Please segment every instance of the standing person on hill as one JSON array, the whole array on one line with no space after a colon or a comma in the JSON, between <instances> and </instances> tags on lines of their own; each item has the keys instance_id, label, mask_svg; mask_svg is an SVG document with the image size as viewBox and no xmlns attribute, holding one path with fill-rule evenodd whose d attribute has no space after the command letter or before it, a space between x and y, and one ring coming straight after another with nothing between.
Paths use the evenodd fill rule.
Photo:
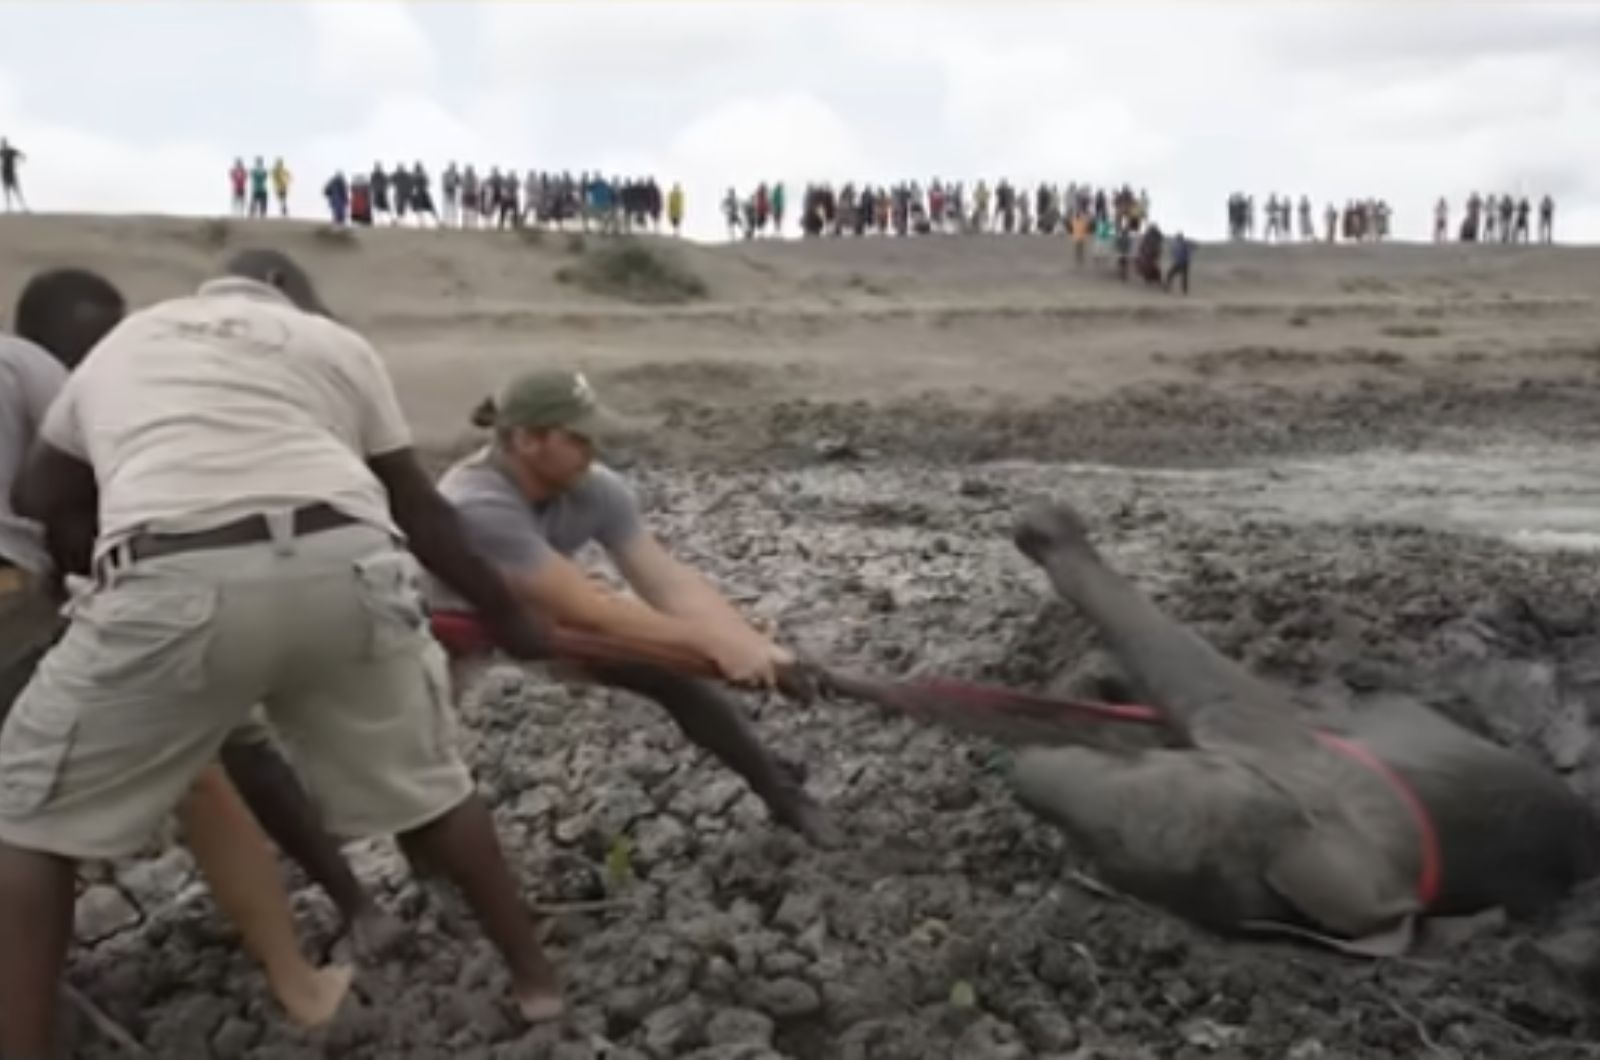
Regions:
<instances>
[{"instance_id":1,"label":"standing person on hill","mask_svg":"<svg viewBox=\"0 0 1600 1060\"><path fill-rule=\"evenodd\" d=\"M425 216L435 228L439 226L439 218L436 211L431 190L431 180L422 163L418 160L415 164L410 176L412 209L420 226Z\"/></svg>"},{"instance_id":2,"label":"standing person on hill","mask_svg":"<svg viewBox=\"0 0 1600 1060\"><path fill-rule=\"evenodd\" d=\"M0 191L3 195L6 211L11 212L14 204L25 212L28 208L20 186L18 163L26 159L26 155L3 138L0 138Z\"/></svg>"},{"instance_id":3,"label":"standing person on hill","mask_svg":"<svg viewBox=\"0 0 1600 1060\"><path fill-rule=\"evenodd\" d=\"M1180 280L1182 292L1186 297L1189 293L1189 279L1193 248L1192 244L1180 230L1174 237L1170 245L1170 265L1164 283L1165 288L1170 292L1175 279Z\"/></svg>"},{"instance_id":4,"label":"standing person on hill","mask_svg":"<svg viewBox=\"0 0 1600 1060\"><path fill-rule=\"evenodd\" d=\"M369 227L373 224L372 190L369 177L365 174L357 172L351 181L350 196L350 216L353 226Z\"/></svg>"},{"instance_id":5,"label":"standing person on hill","mask_svg":"<svg viewBox=\"0 0 1600 1060\"><path fill-rule=\"evenodd\" d=\"M460 223L461 176L456 164L453 160L442 174L441 185L443 199L443 209L442 220L445 225L456 228Z\"/></svg>"},{"instance_id":6,"label":"standing person on hill","mask_svg":"<svg viewBox=\"0 0 1600 1060\"><path fill-rule=\"evenodd\" d=\"M338 227L343 227L347 222L351 196L349 184L342 172L336 172L325 186L324 194L329 206L333 224Z\"/></svg>"},{"instance_id":7,"label":"standing person on hill","mask_svg":"<svg viewBox=\"0 0 1600 1060\"><path fill-rule=\"evenodd\" d=\"M681 236L681 227L684 219L685 199L684 190L680 182L674 182L668 194L667 205L667 212L670 225L675 236Z\"/></svg>"},{"instance_id":8,"label":"standing person on hill","mask_svg":"<svg viewBox=\"0 0 1600 1060\"><path fill-rule=\"evenodd\" d=\"M278 202L281 217L287 218L289 214L288 207L288 198L292 180L292 176L283 159L279 157L275 162L272 172L272 181L274 192Z\"/></svg>"},{"instance_id":9,"label":"standing person on hill","mask_svg":"<svg viewBox=\"0 0 1600 1060\"><path fill-rule=\"evenodd\" d=\"M241 158L237 158L229 171L231 194L231 210L234 217L245 217L248 210L248 192L249 172Z\"/></svg>"},{"instance_id":10,"label":"standing person on hill","mask_svg":"<svg viewBox=\"0 0 1600 1060\"><path fill-rule=\"evenodd\" d=\"M391 184L389 176L380 163L375 163L370 175L371 207L374 223L379 215L387 217L391 214L390 199L390 190Z\"/></svg>"},{"instance_id":11,"label":"standing person on hill","mask_svg":"<svg viewBox=\"0 0 1600 1060\"><path fill-rule=\"evenodd\" d=\"M250 218L265 218L268 213L268 184L270 175L262 157L258 156L250 172L251 195L249 213Z\"/></svg>"},{"instance_id":12,"label":"standing person on hill","mask_svg":"<svg viewBox=\"0 0 1600 1060\"><path fill-rule=\"evenodd\" d=\"M1071 230L1073 242L1075 263L1080 267L1084 265L1086 258L1087 247L1090 235L1091 219L1088 213L1080 211L1073 214L1071 221Z\"/></svg>"},{"instance_id":13,"label":"standing person on hill","mask_svg":"<svg viewBox=\"0 0 1600 1060\"><path fill-rule=\"evenodd\" d=\"M393 195L394 223L398 225L403 224L408 213L413 210L415 190L411 171L401 164L396 164L391 174L390 181Z\"/></svg>"},{"instance_id":14,"label":"standing person on hill","mask_svg":"<svg viewBox=\"0 0 1600 1060\"><path fill-rule=\"evenodd\" d=\"M484 192L474 165L468 164L464 169L461 186L461 223L464 228L477 228L480 216L480 197Z\"/></svg>"}]
</instances>

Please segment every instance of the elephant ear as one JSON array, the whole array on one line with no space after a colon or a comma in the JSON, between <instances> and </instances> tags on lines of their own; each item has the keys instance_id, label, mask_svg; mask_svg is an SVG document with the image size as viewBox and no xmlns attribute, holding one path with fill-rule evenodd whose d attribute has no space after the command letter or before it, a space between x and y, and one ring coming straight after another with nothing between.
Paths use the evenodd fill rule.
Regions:
<instances>
[{"instance_id":1,"label":"elephant ear","mask_svg":"<svg viewBox=\"0 0 1600 1060\"><path fill-rule=\"evenodd\" d=\"M1338 938L1326 940L1347 952L1381 955L1403 953L1410 947L1415 931L1414 918L1423 911L1420 901L1377 849L1361 835L1350 828L1319 825L1302 830L1266 867L1265 882L1310 921Z\"/></svg>"}]
</instances>

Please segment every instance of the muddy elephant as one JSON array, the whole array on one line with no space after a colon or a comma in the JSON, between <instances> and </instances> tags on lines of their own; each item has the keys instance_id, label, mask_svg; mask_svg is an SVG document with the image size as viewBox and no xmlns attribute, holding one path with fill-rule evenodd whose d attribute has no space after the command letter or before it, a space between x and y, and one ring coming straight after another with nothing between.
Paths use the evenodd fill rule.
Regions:
<instances>
[{"instance_id":1,"label":"muddy elephant","mask_svg":"<svg viewBox=\"0 0 1600 1060\"><path fill-rule=\"evenodd\" d=\"M906 684L833 677L838 691L1021 746L1011 779L1021 803L1068 834L1111 885L1221 932L1290 934L1354 953L1389 954L1406 951L1428 918L1468 916L1497 909L1518 918L1544 912L1600 869L1600 826L1591 810L1553 773L1413 702L1359 712L1343 727L1311 723L1290 691L1255 677L1159 609L1097 552L1073 509L1058 504L1029 511L1017 524L1013 541L1097 630L1140 706L1076 705L1005 693L1005 710L987 709L974 685L950 694L955 682Z\"/></svg>"},{"instance_id":2,"label":"muddy elephant","mask_svg":"<svg viewBox=\"0 0 1600 1060\"><path fill-rule=\"evenodd\" d=\"M1101 557L1072 508L1058 505L1034 509L1019 520L1013 540L1044 571L1058 592L1095 626L1134 690L1165 721L1170 744L1123 753L1089 745L1030 749L1019 754L1013 778L1019 799L1064 830L1098 861L1110 883L1223 931L1279 927L1309 931L1349 945L1391 952L1409 943L1419 917L1468 915L1498 908L1515 917L1541 912L1600 870L1600 829L1595 816L1558 777L1528 759L1466 731L1419 704L1362 712L1341 732L1311 725L1289 692L1253 676L1159 609Z\"/></svg>"}]
</instances>

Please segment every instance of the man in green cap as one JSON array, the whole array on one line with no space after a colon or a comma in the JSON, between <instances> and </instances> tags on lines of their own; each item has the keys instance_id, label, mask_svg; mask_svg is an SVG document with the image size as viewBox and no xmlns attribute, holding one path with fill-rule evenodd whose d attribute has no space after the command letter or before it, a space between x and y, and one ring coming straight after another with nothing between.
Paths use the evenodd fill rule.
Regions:
<instances>
[{"instance_id":1,"label":"man in green cap","mask_svg":"<svg viewBox=\"0 0 1600 1060\"><path fill-rule=\"evenodd\" d=\"M733 685L770 688L792 655L753 629L703 576L670 554L646 527L635 498L621 476L595 459L601 445L637 428L601 405L586 377L573 371L541 370L519 376L477 410L475 424L495 431L492 443L451 468L439 482L440 492L454 504L468 538L481 555L500 568L514 594L533 610L556 623L700 656ZM635 691L662 704L689 738L712 752L743 777L768 806L775 819L824 847L840 841L823 810L805 794L796 775L764 748L735 702L715 683L674 676L654 667L590 667L590 674L603 683ZM477 634L470 608L447 587L433 583L434 633L459 662L485 653L488 646ZM570 558L590 541L601 544L638 598L612 592L585 574Z\"/></svg>"}]
</instances>

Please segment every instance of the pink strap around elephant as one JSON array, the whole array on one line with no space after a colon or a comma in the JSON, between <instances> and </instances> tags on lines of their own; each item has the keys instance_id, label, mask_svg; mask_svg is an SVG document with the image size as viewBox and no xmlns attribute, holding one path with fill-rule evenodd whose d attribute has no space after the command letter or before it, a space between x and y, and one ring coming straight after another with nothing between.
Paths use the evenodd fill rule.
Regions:
<instances>
[{"instance_id":1,"label":"pink strap around elephant","mask_svg":"<svg viewBox=\"0 0 1600 1060\"><path fill-rule=\"evenodd\" d=\"M1420 865L1416 893L1425 907L1430 906L1438 898L1442 884L1442 854L1438 833L1430 813L1412 787L1402 776L1363 745L1326 732L1318 732L1318 738L1326 745L1382 776L1410 812L1419 834Z\"/></svg>"}]
</instances>

